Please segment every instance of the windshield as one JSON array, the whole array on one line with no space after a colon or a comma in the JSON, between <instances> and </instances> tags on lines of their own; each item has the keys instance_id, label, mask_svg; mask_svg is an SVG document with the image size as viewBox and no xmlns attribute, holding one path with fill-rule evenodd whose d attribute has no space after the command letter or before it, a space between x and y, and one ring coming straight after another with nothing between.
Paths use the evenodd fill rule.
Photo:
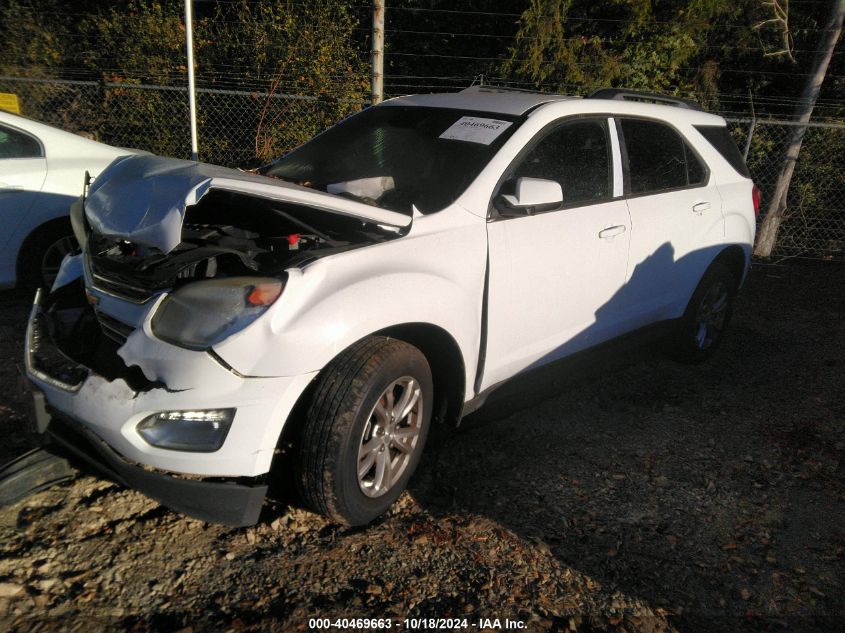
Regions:
<instances>
[{"instance_id":1,"label":"windshield","mask_svg":"<svg viewBox=\"0 0 845 633\"><path fill-rule=\"evenodd\" d=\"M519 117L451 109L399 106L383 106L369 108L331 128L262 170L265 174L394 211L411 214L413 205L424 214L439 211L456 200L519 125Z\"/></svg>"}]
</instances>

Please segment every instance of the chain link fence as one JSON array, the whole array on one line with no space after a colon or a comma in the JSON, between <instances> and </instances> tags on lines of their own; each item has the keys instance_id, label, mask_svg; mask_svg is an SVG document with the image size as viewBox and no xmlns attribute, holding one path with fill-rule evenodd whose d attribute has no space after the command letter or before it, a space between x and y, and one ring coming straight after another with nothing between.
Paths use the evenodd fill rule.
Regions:
<instances>
[{"instance_id":1,"label":"chain link fence","mask_svg":"<svg viewBox=\"0 0 845 633\"><path fill-rule=\"evenodd\" d=\"M824 258L845 256L845 124L811 123L806 131L790 187L785 215L779 231L774 255L783 257L798 256ZM743 151L753 179L762 192L761 217L766 213L781 169L785 148L799 125L795 122L751 119L729 119L729 125L739 148Z\"/></svg>"},{"instance_id":2,"label":"chain link fence","mask_svg":"<svg viewBox=\"0 0 845 633\"><path fill-rule=\"evenodd\" d=\"M175 87L11 77L0 77L0 92L18 93L24 115L118 146L138 148L158 154L183 158L190 157L187 90ZM229 166L253 166L285 153L339 120L366 106L366 102L321 97L232 90L198 89L197 96L200 157L203 161ZM845 124L812 123L807 130L790 189L785 220L781 225L775 256L845 257ZM780 170L784 150L797 124L789 121L729 119L730 128L740 149L744 151L753 179L763 193L761 212L765 213Z\"/></svg>"},{"instance_id":3,"label":"chain link fence","mask_svg":"<svg viewBox=\"0 0 845 633\"><path fill-rule=\"evenodd\" d=\"M187 90L181 87L155 86L124 82L118 83L37 79L0 76L0 92L17 93L24 115L111 145L141 149L162 155L186 159L190 157L189 111ZM256 165L285 153L341 119L365 107L367 102L323 96L307 96L254 91L207 89L201 88L197 90L197 118L201 160L232 167Z\"/></svg>"}]
</instances>

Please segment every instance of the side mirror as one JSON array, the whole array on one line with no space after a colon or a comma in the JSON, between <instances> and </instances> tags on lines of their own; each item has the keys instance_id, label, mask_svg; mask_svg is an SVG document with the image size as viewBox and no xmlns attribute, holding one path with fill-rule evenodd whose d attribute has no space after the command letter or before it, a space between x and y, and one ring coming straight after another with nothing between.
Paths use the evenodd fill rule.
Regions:
<instances>
[{"instance_id":1,"label":"side mirror","mask_svg":"<svg viewBox=\"0 0 845 633\"><path fill-rule=\"evenodd\" d=\"M561 186L558 182L551 180L525 177L521 177L516 181L513 195L507 194L497 196L495 203L497 210L503 215L507 216L530 215L539 211L544 211L558 208L563 202L563 195Z\"/></svg>"}]
</instances>

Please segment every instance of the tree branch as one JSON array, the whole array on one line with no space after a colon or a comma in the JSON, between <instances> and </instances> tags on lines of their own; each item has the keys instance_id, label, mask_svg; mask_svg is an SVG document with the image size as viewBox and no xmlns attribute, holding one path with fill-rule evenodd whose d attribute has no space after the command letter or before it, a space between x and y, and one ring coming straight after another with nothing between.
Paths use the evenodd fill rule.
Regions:
<instances>
[{"instance_id":1,"label":"tree branch","mask_svg":"<svg viewBox=\"0 0 845 633\"><path fill-rule=\"evenodd\" d=\"M764 27L768 25L774 25L778 31L782 39L781 48L774 51L766 51L761 37L761 44L764 49L764 57L770 57L787 56L791 62L796 63L793 53L793 43L791 34L789 28L789 0L761 0L761 6L770 8L773 13L773 17L756 23L752 28L759 31Z\"/></svg>"}]
</instances>

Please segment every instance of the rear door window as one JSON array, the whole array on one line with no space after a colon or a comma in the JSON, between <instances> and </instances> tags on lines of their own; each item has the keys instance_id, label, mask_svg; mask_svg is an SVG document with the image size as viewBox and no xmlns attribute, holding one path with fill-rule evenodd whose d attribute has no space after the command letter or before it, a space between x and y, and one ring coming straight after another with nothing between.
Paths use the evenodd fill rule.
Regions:
<instances>
[{"instance_id":1,"label":"rear door window","mask_svg":"<svg viewBox=\"0 0 845 633\"><path fill-rule=\"evenodd\" d=\"M665 124L653 121L634 119L621 119L621 124L628 162L630 193L636 195L651 193L705 184L707 177L706 167L683 139L677 131Z\"/></svg>"}]
</instances>

